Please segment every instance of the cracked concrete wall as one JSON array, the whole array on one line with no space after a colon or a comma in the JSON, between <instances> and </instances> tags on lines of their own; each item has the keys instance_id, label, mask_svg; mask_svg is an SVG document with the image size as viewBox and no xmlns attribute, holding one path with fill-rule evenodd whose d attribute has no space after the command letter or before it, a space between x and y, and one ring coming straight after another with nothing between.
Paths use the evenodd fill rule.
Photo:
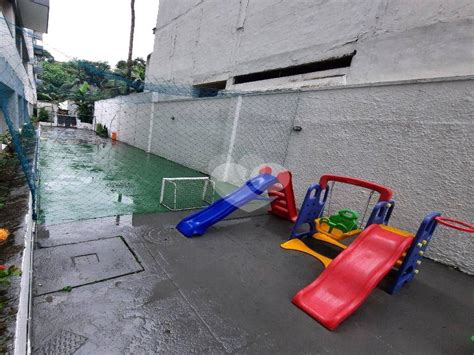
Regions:
<instances>
[{"instance_id":1,"label":"cracked concrete wall","mask_svg":"<svg viewBox=\"0 0 474 355\"><path fill-rule=\"evenodd\" d=\"M467 0L446 1L442 0L422 1L407 1L373 0L360 2L333 0L310 1L276 0L187 0L183 1L161 0L157 23L154 51L150 59L148 80L154 82L165 80L186 83L196 83L230 79L236 75L316 61L357 51L347 76L347 84L364 83L470 75L474 74L474 67L472 63L474 34L473 28L474 2Z\"/></svg>"}]
</instances>

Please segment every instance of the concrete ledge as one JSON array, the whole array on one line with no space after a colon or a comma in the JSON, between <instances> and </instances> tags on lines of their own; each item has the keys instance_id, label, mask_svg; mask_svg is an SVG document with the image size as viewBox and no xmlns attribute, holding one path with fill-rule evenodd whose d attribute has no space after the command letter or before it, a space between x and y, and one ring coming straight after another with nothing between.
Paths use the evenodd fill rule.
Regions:
<instances>
[{"instance_id":1,"label":"concrete ledge","mask_svg":"<svg viewBox=\"0 0 474 355\"><path fill-rule=\"evenodd\" d=\"M25 222L27 226L27 230L24 239L24 248L21 267L22 273L20 284L20 293L18 309L16 320L16 326L14 344L14 354L16 355L31 354L31 315L32 305L33 257L33 249L34 232L36 225L32 217L33 213L32 206L32 197L30 192L29 211L25 218Z\"/></svg>"},{"instance_id":2,"label":"concrete ledge","mask_svg":"<svg viewBox=\"0 0 474 355\"><path fill-rule=\"evenodd\" d=\"M163 103L166 102L195 101L204 101L228 98L241 95L244 96L249 96L272 95L287 94L305 92L314 92L334 90L344 90L360 88L380 87L406 85L423 84L440 83L464 81L469 81L474 80L474 75L469 75L465 76L445 77L423 79L419 79L396 81L377 82L358 84L342 85L321 87L319 88L306 88L290 89L259 91L251 92L253 91L230 91L229 93L225 93L221 96L211 97L182 97L168 98L164 97L159 99L159 101L155 100L155 102ZM107 100L103 100L99 102L106 101Z\"/></svg>"}]
</instances>

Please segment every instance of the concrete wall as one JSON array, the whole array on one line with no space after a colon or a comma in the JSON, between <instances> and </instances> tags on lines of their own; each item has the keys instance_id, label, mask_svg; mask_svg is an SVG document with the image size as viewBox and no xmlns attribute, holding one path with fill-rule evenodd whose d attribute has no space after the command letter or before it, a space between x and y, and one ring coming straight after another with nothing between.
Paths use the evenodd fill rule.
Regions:
<instances>
[{"instance_id":1,"label":"concrete wall","mask_svg":"<svg viewBox=\"0 0 474 355\"><path fill-rule=\"evenodd\" d=\"M152 93L141 93L95 102L95 122L107 126L109 133L116 132L119 140L126 143L200 171L209 172L210 157L217 156L227 150L233 118L229 113L234 105L231 98L223 99L192 100L188 99L167 101L158 100L157 96Z\"/></svg>"},{"instance_id":2,"label":"concrete wall","mask_svg":"<svg viewBox=\"0 0 474 355\"><path fill-rule=\"evenodd\" d=\"M186 100L154 103L153 129L150 148L151 152L202 172L209 172L209 165L212 159L222 154L227 154L232 122L230 114L233 104L232 99Z\"/></svg>"},{"instance_id":3,"label":"concrete wall","mask_svg":"<svg viewBox=\"0 0 474 355\"><path fill-rule=\"evenodd\" d=\"M424 215L436 209L447 215L472 222L474 214L472 180L474 173L472 164L474 127L472 119L472 106L474 102L472 77L461 80L448 80L424 82L404 82L372 86L359 85L299 92L205 99L158 101L149 94L140 94L108 100L96 103L96 120L119 130L119 139L146 150L174 161L220 178L224 177L224 171L214 171L219 165L227 163L229 181L236 183L244 179L262 163L271 163L289 168L293 172L298 205L302 202L307 187L325 173L349 175L375 181L394 188L397 205L392 221L393 225L413 231L417 229ZM457 267L468 273L474 273L473 240L469 235L440 227L430 247L429 257ZM333 202L333 209L347 207L363 211L368 197L363 191L345 189L341 184ZM292 126L302 126L302 131L294 132Z\"/></svg>"},{"instance_id":4,"label":"concrete wall","mask_svg":"<svg viewBox=\"0 0 474 355\"><path fill-rule=\"evenodd\" d=\"M348 85L353 84L470 75L474 74L472 43L474 39L473 23L474 15L474 3L469 0L394 1L386 0L353 1L337 0L310 1L296 0L225 0L160 0L154 51L150 59L147 80L153 82L171 81L183 83L199 83L230 79L237 75L318 61L357 51L349 69L341 74ZM340 85L342 81L337 81L331 85Z\"/></svg>"},{"instance_id":5,"label":"concrete wall","mask_svg":"<svg viewBox=\"0 0 474 355\"><path fill-rule=\"evenodd\" d=\"M474 147L473 143L474 129L472 110L474 101L473 80L454 81L335 89L301 93L295 124L302 126L302 131L292 133L285 165L294 173L296 192L300 200L307 186L323 173L345 174L379 182L393 188L395 192L396 206L391 223L402 228L415 231L425 214L435 209L446 215L473 222L474 213L472 184ZM430 247L428 255L432 258L457 267L466 272L474 273L474 240L471 235L440 227Z\"/></svg>"},{"instance_id":6,"label":"concrete wall","mask_svg":"<svg viewBox=\"0 0 474 355\"><path fill-rule=\"evenodd\" d=\"M106 125L110 132L117 132L119 140L200 171L210 174L216 173L218 178L224 178L224 171L216 172L215 169L221 164L237 164L247 166L249 171L236 179L236 171L226 171L227 180L239 184L248 178L250 171L261 163L270 162L280 165L284 164L291 130L296 113L298 96L291 94L223 97L192 100L188 98L182 99L172 98L167 101L152 93L142 93L96 102L95 107L96 122Z\"/></svg>"},{"instance_id":7,"label":"concrete wall","mask_svg":"<svg viewBox=\"0 0 474 355\"><path fill-rule=\"evenodd\" d=\"M109 135L113 132L117 132L119 140L126 143L137 147L144 150L148 150L148 139L150 127L151 101L152 102L153 93L141 93L125 96L121 96L111 99L99 101L95 103L95 124L100 123L106 126L109 131Z\"/></svg>"}]
</instances>

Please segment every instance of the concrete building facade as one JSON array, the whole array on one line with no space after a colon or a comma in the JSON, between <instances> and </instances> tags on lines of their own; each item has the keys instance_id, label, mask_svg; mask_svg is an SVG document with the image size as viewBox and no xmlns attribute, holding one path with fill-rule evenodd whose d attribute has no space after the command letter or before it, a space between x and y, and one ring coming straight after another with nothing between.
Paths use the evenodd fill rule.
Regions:
<instances>
[{"instance_id":1,"label":"concrete building facade","mask_svg":"<svg viewBox=\"0 0 474 355\"><path fill-rule=\"evenodd\" d=\"M170 81L198 85L206 84L235 89L262 89L343 85L473 75L474 4L467 0L398 1L384 0L372 0L360 2L341 0L306 1L298 0L230 0L225 2L218 0L161 0L159 9L154 50L149 61L147 81L152 82ZM336 58L348 58L338 62Z\"/></svg>"},{"instance_id":2,"label":"concrete building facade","mask_svg":"<svg viewBox=\"0 0 474 355\"><path fill-rule=\"evenodd\" d=\"M393 188L397 203L391 224L415 232L426 212L434 210L468 221L474 216L472 180L474 148L473 144L474 6L470 1L399 1L377 0L358 2L331 0L321 1L219 0L161 0L155 38L155 46L147 67L147 87L153 92L103 101L96 104L96 122L106 124L110 131L117 131L119 140L214 176L235 183L245 178L260 163L271 163L293 170L298 204L302 202L307 187L325 173L349 175L379 182ZM429 257L474 274L474 240L468 235L441 227L429 248ZM334 206L349 207L347 201L358 201L358 191L335 197ZM178 89L191 88L189 97L162 94L162 89L174 86Z\"/></svg>"},{"instance_id":3,"label":"concrete building facade","mask_svg":"<svg viewBox=\"0 0 474 355\"><path fill-rule=\"evenodd\" d=\"M37 76L41 71L34 54L39 54L43 51L40 43L43 33L47 32L49 9L49 0L0 0L0 99L5 103L15 129L19 129L25 123L25 118L32 115L37 98L36 94ZM6 120L0 111L0 133L7 129Z\"/></svg>"}]
</instances>

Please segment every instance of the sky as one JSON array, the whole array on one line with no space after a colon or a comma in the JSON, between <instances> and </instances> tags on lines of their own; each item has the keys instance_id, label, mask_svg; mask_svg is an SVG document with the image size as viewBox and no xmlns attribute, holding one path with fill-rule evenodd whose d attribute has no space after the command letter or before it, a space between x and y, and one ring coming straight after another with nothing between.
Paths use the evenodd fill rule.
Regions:
<instances>
[{"instance_id":1,"label":"sky","mask_svg":"<svg viewBox=\"0 0 474 355\"><path fill-rule=\"evenodd\" d=\"M45 48L54 56L56 60L63 61L75 58L97 61L107 61L113 67L118 61L127 59L129 42L131 13L130 6L130 0L50 0L50 8L48 33L44 35L43 42ZM147 55L151 53L153 49L154 37L151 30L156 26L159 0L135 0L135 6L136 18L133 57L141 57L146 60Z\"/></svg>"}]
</instances>

